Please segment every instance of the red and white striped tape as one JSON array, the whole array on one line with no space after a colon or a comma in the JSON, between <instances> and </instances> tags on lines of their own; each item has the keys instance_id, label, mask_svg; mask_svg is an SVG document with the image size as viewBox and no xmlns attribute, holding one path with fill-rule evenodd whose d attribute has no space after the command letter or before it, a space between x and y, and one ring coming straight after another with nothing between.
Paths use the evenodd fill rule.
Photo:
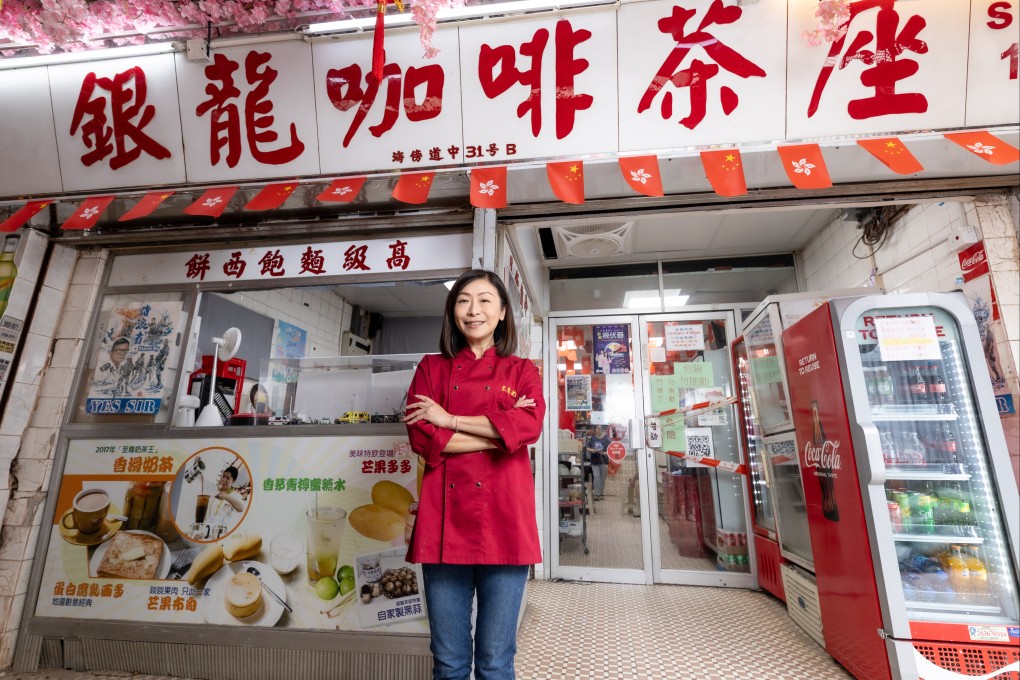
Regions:
<instances>
[{"instance_id":1,"label":"red and white striped tape","mask_svg":"<svg viewBox=\"0 0 1020 680\"><path fill-rule=\"evenodd\" d=\"M746 465L716 459L708 457L699 457L691 456L684 452L668 451L663 451L665 454L680 458L688 459L694 462L738 474L748 475L748 469Z\"/></svg>"}]
</instances>

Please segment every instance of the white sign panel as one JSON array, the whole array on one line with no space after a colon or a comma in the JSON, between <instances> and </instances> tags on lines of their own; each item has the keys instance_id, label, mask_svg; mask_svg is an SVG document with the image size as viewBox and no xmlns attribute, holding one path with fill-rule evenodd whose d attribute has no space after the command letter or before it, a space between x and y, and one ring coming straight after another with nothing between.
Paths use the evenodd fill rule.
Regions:
<instances>
[{"instance_id":1,"label":"white sign panel","mask_svg":"<svg viewBox=\"0 0 1020 680\"><path fill-rule=\"evenodd\" d=\"M183 53L177 53L177 71L188 181L195 183L272 176L314 175L319 173L317 133L312 75L311 47L303 42L287 42L263 47L238 47L215 49L212 63L188 61Z\"/></svg>"},{"instance_id":2,"label":"white sign panel","mask_svg":"<svg viewBox=\"0 0 1020 680\"><path fill-rule=\"evenodd\" d=\"M665 323L665 350L670 351L699 351L704 350L704 328L701 322L695 323Z\"/></svg>"},{"instance_id":3,"label":"white sign panel","mask_svg":"<svg viewBox=\"0 0 1020 680\"><path fill-rule=\"evenodd\" d=\"M372 38L315 44L313 48L320 151L324 173L356 173L367 169L410 170L461 163L463 159L461 124L461 88L456 28L447 28L434 33L433 46L441 51L435 59L424 59L417 31L386 35L384 77L380 85L372 74Z\"/></svg>"},{"instance_id":4,"label":"white sign panel","mask_svg":"<svg viewBox=\"0 0 1020 680\"><path fill-rule=\"evenodd\" d=\"M928 316L912 317L874 318L881 359L883 362L917 360L942 360L934 318Z\"/></svg>"},{"instance_id":5,"label":"white sign panel","mask_svg":"<svg viewBox=\"0 0 1020 680\"><path fill-rule=\"evenodd\" d=\"M9 168L0 171L0 195L59 192L61 188L60 175L47 69L40 68L0 71L0 119L4 126L4 132L0 133L0 157ZM16 134L8 133L12 121L17 121ZM32 159L22 164L17 159Z\"/></svg>"},{"instance_id":6,"label":"white sign panel","mask_svg":"<svg viewBox=\"0 0 1020 680\"><path fill-rule=\"evenodd\" d=\"M727 6L708 0L699 0L678 6L669 1L643 2L623 5L619 11L620 151L628 151L709 144L725 139L727 143L780 139L785 136L786 62L783 46L786 42L786 17L769 3Z\"/></svg>"},{"instance_id":7,"label":"white sign panel","mask_svg":"<svg viewBox=\"0 0 1020 680\"><path fill-rule=\"evenodd\" d=\"M173 54L62 65L49 67L56 132L64 191L80 191L125 186L176 184L185 182L184 161L176 77Z\"/></svg>"},{"instance_id":8,"label":"white sign panel","mask_svg":"<svg viewBox=\"0 0 1020 680\"><path fill-rule=\"evenodd\" d=\"M967 44L961 28L969 24L968 4L957 0L886 1L882 2L850 2L849 30L842 40L811 48L800 37L803 32L818 27L814 13L817 3L793 2L789 4L787 139L927 129L963 127L967 86Z\"/></svg>"},{"instance_id":9,"label":"white sign panel","mask_svg":"<svg viewBox=\"0 0 1020 680\"><path fill-rule=\"evenodd\" d=\"M272 280L312 279L322 276L377 274L391 275L406 272L466 268L470 265L471 249L470 234L447 234L432 236L353 240L316 244L286 245L275 247L271 245L237 249L210 250L206 248L170 253L129 255L117 257L114 261L109 286Z\"/></svg>"},{"instance_id":10,"label":"white sign panel","mask_svg":"<svg viewBox=\"0 0 1020 680\"><path fill-rule=\"evenodd\" d=\"M494 163L532 158L612 152L618 150L616 12L601 12L535 20L468 26L460 29L461 67L465 75L463 86L464 110L464 160L470 164Z\"/></svg>"},{"instance_id":11,"label":"white sign panel","mask_svg":"<svg viewBox=\"0 0 1020 680\"><path fill-rule=\"evenodd\" d=\"M997 0L972 0L970 27L966 122L967 126L992 125L1007 120L1013 121L1020 120L1020 80L1018 76L1018 38L1020 34L1020 3Z\"/></svg>"}]
</instances>

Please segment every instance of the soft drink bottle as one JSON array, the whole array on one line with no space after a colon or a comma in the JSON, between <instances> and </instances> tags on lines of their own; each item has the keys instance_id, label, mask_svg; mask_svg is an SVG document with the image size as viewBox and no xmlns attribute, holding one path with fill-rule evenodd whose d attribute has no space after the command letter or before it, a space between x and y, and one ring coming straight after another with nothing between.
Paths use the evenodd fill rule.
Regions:
<instances>
[{"instance_id":1,"label":"soft drink bottle","mask_svg":"<svg viewBox=\"0 0 1020 680\"><path fill-rule=\"evenodd\" d=\"M894 399L894 385L892 377L888 369L885 365L881 365L875 368L875 378L879 403L886 404L892 403Z\"/></svg>"},{"instance_id":2,"label":"soft drink bottle","mask_svg":"<svg viewBox=\"0 0 1020 680\"><path fill-rule=\"evenodd\" d=\"M904 433L901 444L899 447L899 462L914 465L921 465L925 463L925 448L916 431Z\"/></svg>"},{"instance_id":3,"label":"soft drink bottle","mask_svg":"<svg viewBox=\"0 0 1020 680\"><path fill-rule=\"evenodd\" d=\"M967 564L969 571L971 586L977 598L987 597L990 592L988 578L988 573L985 565L979 556L978 546L968 546L968 551L963 557Z\"/></svg>"},{"instance_id":4,"label":"soft drink bottle","mask_svg":"<svg viewBox=\"0 0 1020 680\"><path fill-rule=\"evenodd\" d=\"M894 465L899 462L899 454L895 438L891 432L885 431L880 433L880 438L883 460L887 466Z\"/></svg>"},{"instance_id":5,"label":"soft drink bottle","mask_svg":"<svg viewBox=\"0 0 1020 680\"><path fill-rule=\"evenodd\" d=\"M931 402L936 405L940 413L946 412L948 404L948 395L946 383L941 370L936 362L928 365L928 392Z\"/></svg>"},{"instance_id":6,"label":"soft drink bottle","mask_svg":"<svg viewBox=\"0 0 1020 680\"><path fill-rule=\"evenodd\" d=\"M923 404L928 402L928 385L923 371L920 365L913 365L908 370L908 374L907 383L912 403L917 404Z\"/></svg>"},{"instance_id":7,"label":"soft drink bottle","mask_svg":"<svg viewBox=\"0 0 1020 680\"><path fill-rule=\"evenodd\" d=\"M830 456L826 450L828 445L820 419L819 406L817 401L812 401L811 405L813 421L813 429L812 444L819 453L818 458L819 462L816 468L816 476L819 481L820 487L823 516L830 521L838 522L840 515L835 493L835 471L828 464Z\"/></svg>"},{"instance_id":8,"label":"soft drink bottle","mask_svg":"<svg viewBox=\"0 0 1020 680\"><path fill-rule=\"evenodd\" d=\"M965 559L963 558L961 548L957 545L953 545L944 563L949 580L955 591L962 597L966 597L971 592L971 579L969 567Z\"/></svg>"}]
</instances>

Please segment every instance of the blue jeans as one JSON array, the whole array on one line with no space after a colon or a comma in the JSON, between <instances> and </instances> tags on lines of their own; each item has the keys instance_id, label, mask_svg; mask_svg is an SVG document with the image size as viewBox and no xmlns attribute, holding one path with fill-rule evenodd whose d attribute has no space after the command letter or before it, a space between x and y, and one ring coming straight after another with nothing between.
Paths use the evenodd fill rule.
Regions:
<instances>
[{"instance_id":1,"label":"blue jeans","mask_svg":"<svg viewBox=\"0 0 1020 680\"><path fill-rule=\"evenodd\" d=\"M474 660L474 680L515 680L514 661L516 653L516 627L529 569L528 565L467 565L423 564L424 589L431 632L431 649L434 659L433 680L466 680L470 678ZM472 598L476 595L478 604L474 640L471 633Z\"/></svg>"}]
</instances>

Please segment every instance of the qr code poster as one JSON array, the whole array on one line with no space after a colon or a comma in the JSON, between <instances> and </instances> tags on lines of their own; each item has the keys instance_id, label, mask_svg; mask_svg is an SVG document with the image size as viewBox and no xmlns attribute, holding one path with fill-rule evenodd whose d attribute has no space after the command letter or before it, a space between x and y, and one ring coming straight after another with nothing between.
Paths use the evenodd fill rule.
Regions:
<instances>
[{"instance_id":1,"label":"qr code poster","mask_svg":"<svg viewBox=\"0 0 1020 680\"><path fill-rule=\"evenodd\" d=\"M713 458L713 446L712 429L698 427L696 428L688 428L686 431L686 440L687 446L686 453L688 458L696 460L704 458Z\"/></svg>"}]
</instances>

